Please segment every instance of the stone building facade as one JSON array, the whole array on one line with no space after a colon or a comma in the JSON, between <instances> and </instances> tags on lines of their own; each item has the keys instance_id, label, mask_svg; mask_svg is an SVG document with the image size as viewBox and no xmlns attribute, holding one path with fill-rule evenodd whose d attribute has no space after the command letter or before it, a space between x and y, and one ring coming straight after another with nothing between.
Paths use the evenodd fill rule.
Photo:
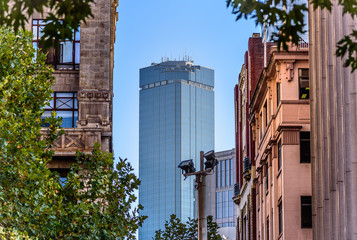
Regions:
<instances>
[{"instance_id":1,"label":"stone building facade","mask_svg":"<svg viewBox=\"0 0 357 240\"><path fill-rule=\"evenodd\" d=\"M243 66L239 75L238 83L235 87L235 126L236 148L236 181L235 185L234 202L238 205L238 210L236 222L237 239L256 239L256 205L255 198L256 190L253 181L255 177L255 143L253 139L252 132L249 122L249 105L261 72L266 62L265 58L269 55L269 50L274 43L263 43L263 39L260 35L255 33L248 41L248 49L245 54Z\"/></svg>"},{"instance_id":2,"label":"stone building facade","mask_svg":"<svg viewBox=\"0 0 357 240\"><path fill-rule=\"evenodd\" d=\"M54 144L55 156L49 167L60 172L65 171L73 161L77 150L84 152L90 152L93 148L93 143L98 142L103 150L112 152L112 130L113 90L114 47L116 24L118 17L116 9L118 5L118 0L97 0L92 6L93 18L88 18L86 23L81 24L74 36L74 41L60 41L60 46L56 49L51 48L48 52L47 59L48 64L52 64L54 68L55 83L53 87L53 101L45 109L44 117L48 116L52 111L56 111L58 116L64 117L62 127L66 131ZM36 12L28 22L27 29L32 31L34 35L33 42L35 48L39 48L39 39L41 35L41 30L45 23L43 22L44 16Z\"/></svg>"},{"instance_id":3,"label":"stone building facade","mask_svg":"<svg viewBox=\"0 0 357 240\"><path fill-rule=\"evenodd\" d=\"M343 14L343 9L337 0L332 0L332 11L318 9L314 10L312 5L309 6L310 63L311 95L311 108L312 164L313 218L314 239L357 239L357 126L357 71L351 74L351 68L344 68L343 64L345 60L335 56L335 45L345 35L352 33L357 27L357 18L353 18L347 14Z\"/></svg>"},{"instance_id":4,"label":"stone building facade","mask_svg":"<svg viewBox=\"0 0 357 240\"><path fill-rule=\"evenodd\" d=\"M256 175L254 179L256 191L256 239L312 239L311 194L310 133L309 83L308 72L308 51L306 44L299 47L292 47L289 52L278 52L274 46L267 67L263 69L251 100L249 119L252 128L255 147L255 159Z\"/></svg>"},{"instance_id":5,"label":"stone building facade","mask_svg":"<svg viewBox=\"0 0 357 240\"><path fill-rule=\"evenodd\" d=\"M237 206L233 202L233 198L235 178L236 171L235 170L235 149L228 150L215 152L215 156L218 161L218 165L215 167L213 175L206 175L206 192L205 211L207 216L211 215L220 228L219 229L219 233L223 238L232 240L236 239L235 222L237 215Z\"/></svg>"}]
</instances>

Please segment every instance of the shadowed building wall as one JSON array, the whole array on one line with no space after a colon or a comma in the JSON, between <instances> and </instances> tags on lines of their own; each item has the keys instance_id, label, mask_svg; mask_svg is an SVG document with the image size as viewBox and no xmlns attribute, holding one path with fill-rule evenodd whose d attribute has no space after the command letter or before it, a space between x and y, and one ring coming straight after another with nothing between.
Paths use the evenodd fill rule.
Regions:
<instances>
[{"instance_id":1,"label":"shadowed building wall","mask_svg":"<svg viewBox=\"0 0 357 240\"><path fill-rule=\"evenodd\" d=\"M311 95L312 178L313 200L313 219L314 239L357 239L357 126L357 72L351 73L351 68L343 68L344 59L335 56L336 43L345 35L350 34L357 26L357 19L353 19L348 14L342 15L342 8L337 0L331 0L333 6L331 12L319 9L313 10L312 4L309 8L310 63Z\"/></svg>"}]
</instances>

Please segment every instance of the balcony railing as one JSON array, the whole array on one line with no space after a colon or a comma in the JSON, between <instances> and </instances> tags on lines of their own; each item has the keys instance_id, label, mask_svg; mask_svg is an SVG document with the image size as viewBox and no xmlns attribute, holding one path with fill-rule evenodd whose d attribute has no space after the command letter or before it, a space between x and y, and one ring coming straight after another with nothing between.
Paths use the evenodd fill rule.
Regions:
<instances>
[{"instance_id":1,"label":"balcony railing","mask_svg":"<svg viewBox=\"0 0 357 240\"><path fill-rule=\"evenodd\" d=\"M243 164L244 173L250 170L251 168L250 160L247 156L245 159L244 157Z\"/></svg>"},{"instance_id":2,"label":"balcony railing","mask_svg":"<svg viewBox=\"0 0 357 240\"><path fill-rule=\"evenodd\" d=\"M235 183L234 186L234 196L238 196L240 193L240 188L239 183Z\"/></svg>"},{"instance_id":3,"label":"balcony railing","mask_svg":"<svg viewBox=\"0 0 357 240\"><path fill-rule=\"evenodd\" d=\"M247 156L245 159L244 157L243 164L243 176L245 180L249 181L251 176L251 171L250 173L251 167L250 159Z\"/></svg>"}]
</instances>

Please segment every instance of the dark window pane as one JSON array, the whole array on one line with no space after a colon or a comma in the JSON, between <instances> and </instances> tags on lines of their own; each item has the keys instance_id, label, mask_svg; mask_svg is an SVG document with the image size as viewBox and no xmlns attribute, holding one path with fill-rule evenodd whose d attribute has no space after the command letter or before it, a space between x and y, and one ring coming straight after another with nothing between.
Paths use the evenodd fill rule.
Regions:
<instances>
[{"instance_id":1,"label":"dark window pane","mask_svg":"<svg viewBox=\"0 0 357 240\"><path fill-rule=\"evenodd\" d=\"M282 165L282 161L281 146L281 140L279 140L278 143L278 170L280 170Z\"/></svg>"},{"instance_id":2,"label":"dark window pane","mask_svg":"<svg viewBox=\"0 0 357 240\"><path fill-rule=\"evenodd\" d=\"M277 83L277 106L279 106L281 98L280 95L280 83Z\"/></svg>"},{"instance_id":3,"label":"dark window pane","mask_svg":"<svg viewBox=\"0 0 357 240\"><path fill-rule=\"evenodd\" d=\"M279 216L279 235L282 234L283 230L283 226L282 221L283 221L282 208L282 202L280 202L278 206Z\"/></svg>"},{"instance_id":4,"label":"dark window pane","mask_svg":"<svg viewBox=\"0 0 357 240\"><path fill-rule=\"evenodd\" d=\"M309 69L299 69L299 98L302 99L309 99Z\"/></svg>"},{"instance_id":5,"label":"dark window pane","mask_svg":"<svg viewBox=\"0 0 357 240\"><path fill-rule=\"evenodd\" d=\"M303 163L309 163L311 162L310 141L310 132L300 132L300 162Z\"/></svg>"},{"instance_id":6,"label":"dark window pane","mask_svg":"<svg viewBox=\"0 0 357 240\"><path fill-rule=\"evenodd\" d=\"M312 209L311 200L311 196L301 196L301 227L304 228L312 228Z\"/></svg>"}]
</instances>

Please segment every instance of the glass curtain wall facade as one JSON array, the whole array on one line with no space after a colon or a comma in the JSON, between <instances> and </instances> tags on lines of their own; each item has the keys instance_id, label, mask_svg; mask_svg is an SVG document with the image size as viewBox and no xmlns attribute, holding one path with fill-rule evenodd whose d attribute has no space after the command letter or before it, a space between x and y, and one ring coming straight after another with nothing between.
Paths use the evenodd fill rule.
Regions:
<instances>
[{"instance_id":1,"label":"glass curtain wall facade","mask_svg":"<svg viewBox=\"0 0 357 240\"><path fill-rule=\"evenodd\" d=\"M194 177L190 177L185 180L178 166L180 162L184 160L193 159L196 169L199 170L200 151L208 151L214 149L214 70L195 65L190 61L166 61L158 64L153 64L149 67L140 69L139 152L139 175L141 182L139 193L139 202L145 207L141 214L149 217L139 230L139 240L152 239L156 230L163 229L165 221L173 214L185 221L189 218L196 217L196 193L194 187Z\"/></svg>"}]
</instances>

